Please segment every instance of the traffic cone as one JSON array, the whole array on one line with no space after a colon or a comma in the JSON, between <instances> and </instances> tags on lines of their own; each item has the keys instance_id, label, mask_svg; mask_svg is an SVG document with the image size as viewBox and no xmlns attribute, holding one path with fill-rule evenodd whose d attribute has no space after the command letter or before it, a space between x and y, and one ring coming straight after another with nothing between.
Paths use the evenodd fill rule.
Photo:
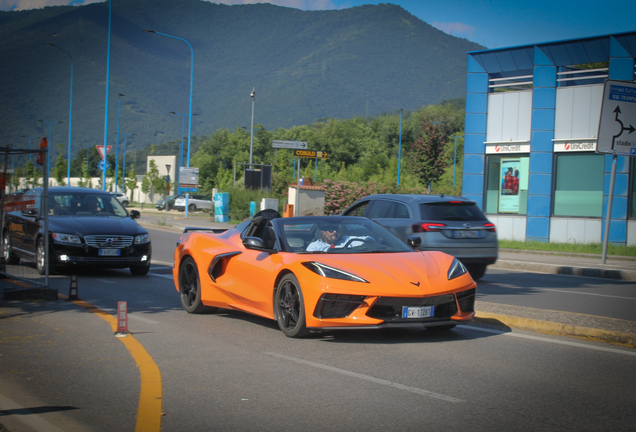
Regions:
<instances>
[{"instance_id":1,"label":"traffic cone","mask_svg":"<svg viewBox=\"0 0 636 432\"><path fill-rule=\"evenodd\" d=\"M78 299L78 290L77 275L71 275L69 292L68 299L68 300L77 299Z\"/></svg>"}]
</instances>

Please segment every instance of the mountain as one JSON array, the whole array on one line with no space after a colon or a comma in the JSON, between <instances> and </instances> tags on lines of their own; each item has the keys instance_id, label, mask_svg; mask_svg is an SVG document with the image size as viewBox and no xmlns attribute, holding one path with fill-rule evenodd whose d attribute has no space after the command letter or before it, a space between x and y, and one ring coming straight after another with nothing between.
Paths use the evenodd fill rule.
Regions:
<instances>
[{"instance_id":1,"label":"mountain","mask_svg":"<svg viewBox=\"0 0 636 432\"><path fill-rule=\"evenodd\" d=\"M137 134L127 139L132 150L181 138L184 117L169 112L189 113L191 51L185 41L142 31L147 29L185 39L192 47L194 62L193 99L192 135L207 135L220 128L250 127L252 108L250 93L255 87L254 122L269 130L311 123L322 118L347 118L414 109L465 95L466 52L484 48L472 42L443 33L396 5L381 4L326 11L307 11L265 4L227 6L199 0L112 0L112 14L108 114L108 145L115 145L120 101L119 133ZM0 146L28 147L27 137L48 136L49 124L37 120L65 122L52 125L54 153L59 142L67 152L71 70L69 55L45 43L52 43L66 51L73 59L72 154L83 147L104 144L108 32L108 2L79 6L56 6L35 10L0 12Z\"/></svg>"}]
</instances>

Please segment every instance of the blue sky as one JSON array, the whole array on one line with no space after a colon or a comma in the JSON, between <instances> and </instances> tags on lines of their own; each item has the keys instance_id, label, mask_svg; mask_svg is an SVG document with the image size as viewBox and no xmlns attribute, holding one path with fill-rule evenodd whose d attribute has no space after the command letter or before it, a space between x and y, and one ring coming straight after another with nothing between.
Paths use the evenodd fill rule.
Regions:
<instances>
[{"instance_id":1,"label":"blue sky","mask_svg":"<svg viewBox=\"0 0 636 432\"><path fill-rule=\"evenodd\" d=\"M497 48L559 40L632 31L636 31L636 0L578 0L535 0L531 1L509 0L386 0L382 1L354 0L218 0L214 2L229 4L269 3L306 10L342 9L367 4L390 3L399 5L418 18L450 34L465 38L490 48ZM96 0L0 0L0 10L17 10L37 8L54 5L78 5L96 2Z\"/></svg>"}]
</instances>

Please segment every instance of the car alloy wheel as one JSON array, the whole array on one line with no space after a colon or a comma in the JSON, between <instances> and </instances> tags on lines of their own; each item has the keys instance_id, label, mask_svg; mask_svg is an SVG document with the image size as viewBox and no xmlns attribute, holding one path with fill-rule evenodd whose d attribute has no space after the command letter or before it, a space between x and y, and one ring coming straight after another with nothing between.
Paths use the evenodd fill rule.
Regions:
<instances>
[{"instance_id":1,"label":"car alloy wheel","mask_svg":"<svg viewBox=\"0 0 636 432\"><path fill-rule=\"evenodd\" d=\"M46 271L45 255L46 257L44 239L40 238L37 242L36 255L36 264L37 270L40 275L45 275Z\"/></svg>"},{"instance_id":2,"label":"car alloy wheel","mask_svg":"<svg viewBox=\"0 0 636 432\"><path fill-rule=\"evenodd\" d=\"M4 243L4 247L3 252L5 260L5 264L10 265L14 265L19 263L20 257L15 256L12 252L11 247L10 237L8 232L5 232L3 238Z\"/></svg>"},{"instance_id":3,"label":"car alloy wheel","mask_svg":"<svg viewBox=\"0 0 636 432\"><path fill-rule=\"evenodd\" d=\"M275 301L276 319L281 330L287 337L294 338L301 338L307 335L309 331L306 326L303 296L298 279L292 274L288 274L282 278L278 286L275 297Z\"/></svg>"},{"instance_id":4,"label":"car alloy wheel","mask_svg":"<svg viewBox=\"0 0 636 432\"><path fill-rule=\"evenodd\" d=\"M181 304L184 310L189 313L194 314L199 314L209 312L213 312L216 308L205 306L201 300L201 289L198 268L195 261L190 257L186 257L181 264L178 276Z\"/></svg>"}]
</instances>

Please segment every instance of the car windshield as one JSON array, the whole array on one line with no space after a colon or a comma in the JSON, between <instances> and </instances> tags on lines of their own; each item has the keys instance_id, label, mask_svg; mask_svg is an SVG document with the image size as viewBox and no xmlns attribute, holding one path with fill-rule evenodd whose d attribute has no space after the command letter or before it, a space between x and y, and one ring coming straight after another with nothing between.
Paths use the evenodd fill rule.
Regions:
<instances>
[{"instance_id":1,"label":"car windshield","mask_svg":"<svg viewBox=\"0 0 636 432\"><path fill-rule=\"evenodd\" d=\"M350 217L335 217L308 217L276 219L277 226L282 227L284 243L283 247L285 251L305 254L316 253L350 254L412 252L413 250L392 233L377 223L366 218Z\"/></svg>"},{"instance_id":2,"label":"car windshield","mask_svg":"<svg viewBox=\"0 0 636 432\"><path fill-rule=\"evenodd\" d=\"M102 194L79 192L71 193L51 193L49 200L49 214L55 216L65 216L69 215L80 216L109 216L126 217L128 213L114 196L109 194Z\"/></svg>"}]
</instances>

